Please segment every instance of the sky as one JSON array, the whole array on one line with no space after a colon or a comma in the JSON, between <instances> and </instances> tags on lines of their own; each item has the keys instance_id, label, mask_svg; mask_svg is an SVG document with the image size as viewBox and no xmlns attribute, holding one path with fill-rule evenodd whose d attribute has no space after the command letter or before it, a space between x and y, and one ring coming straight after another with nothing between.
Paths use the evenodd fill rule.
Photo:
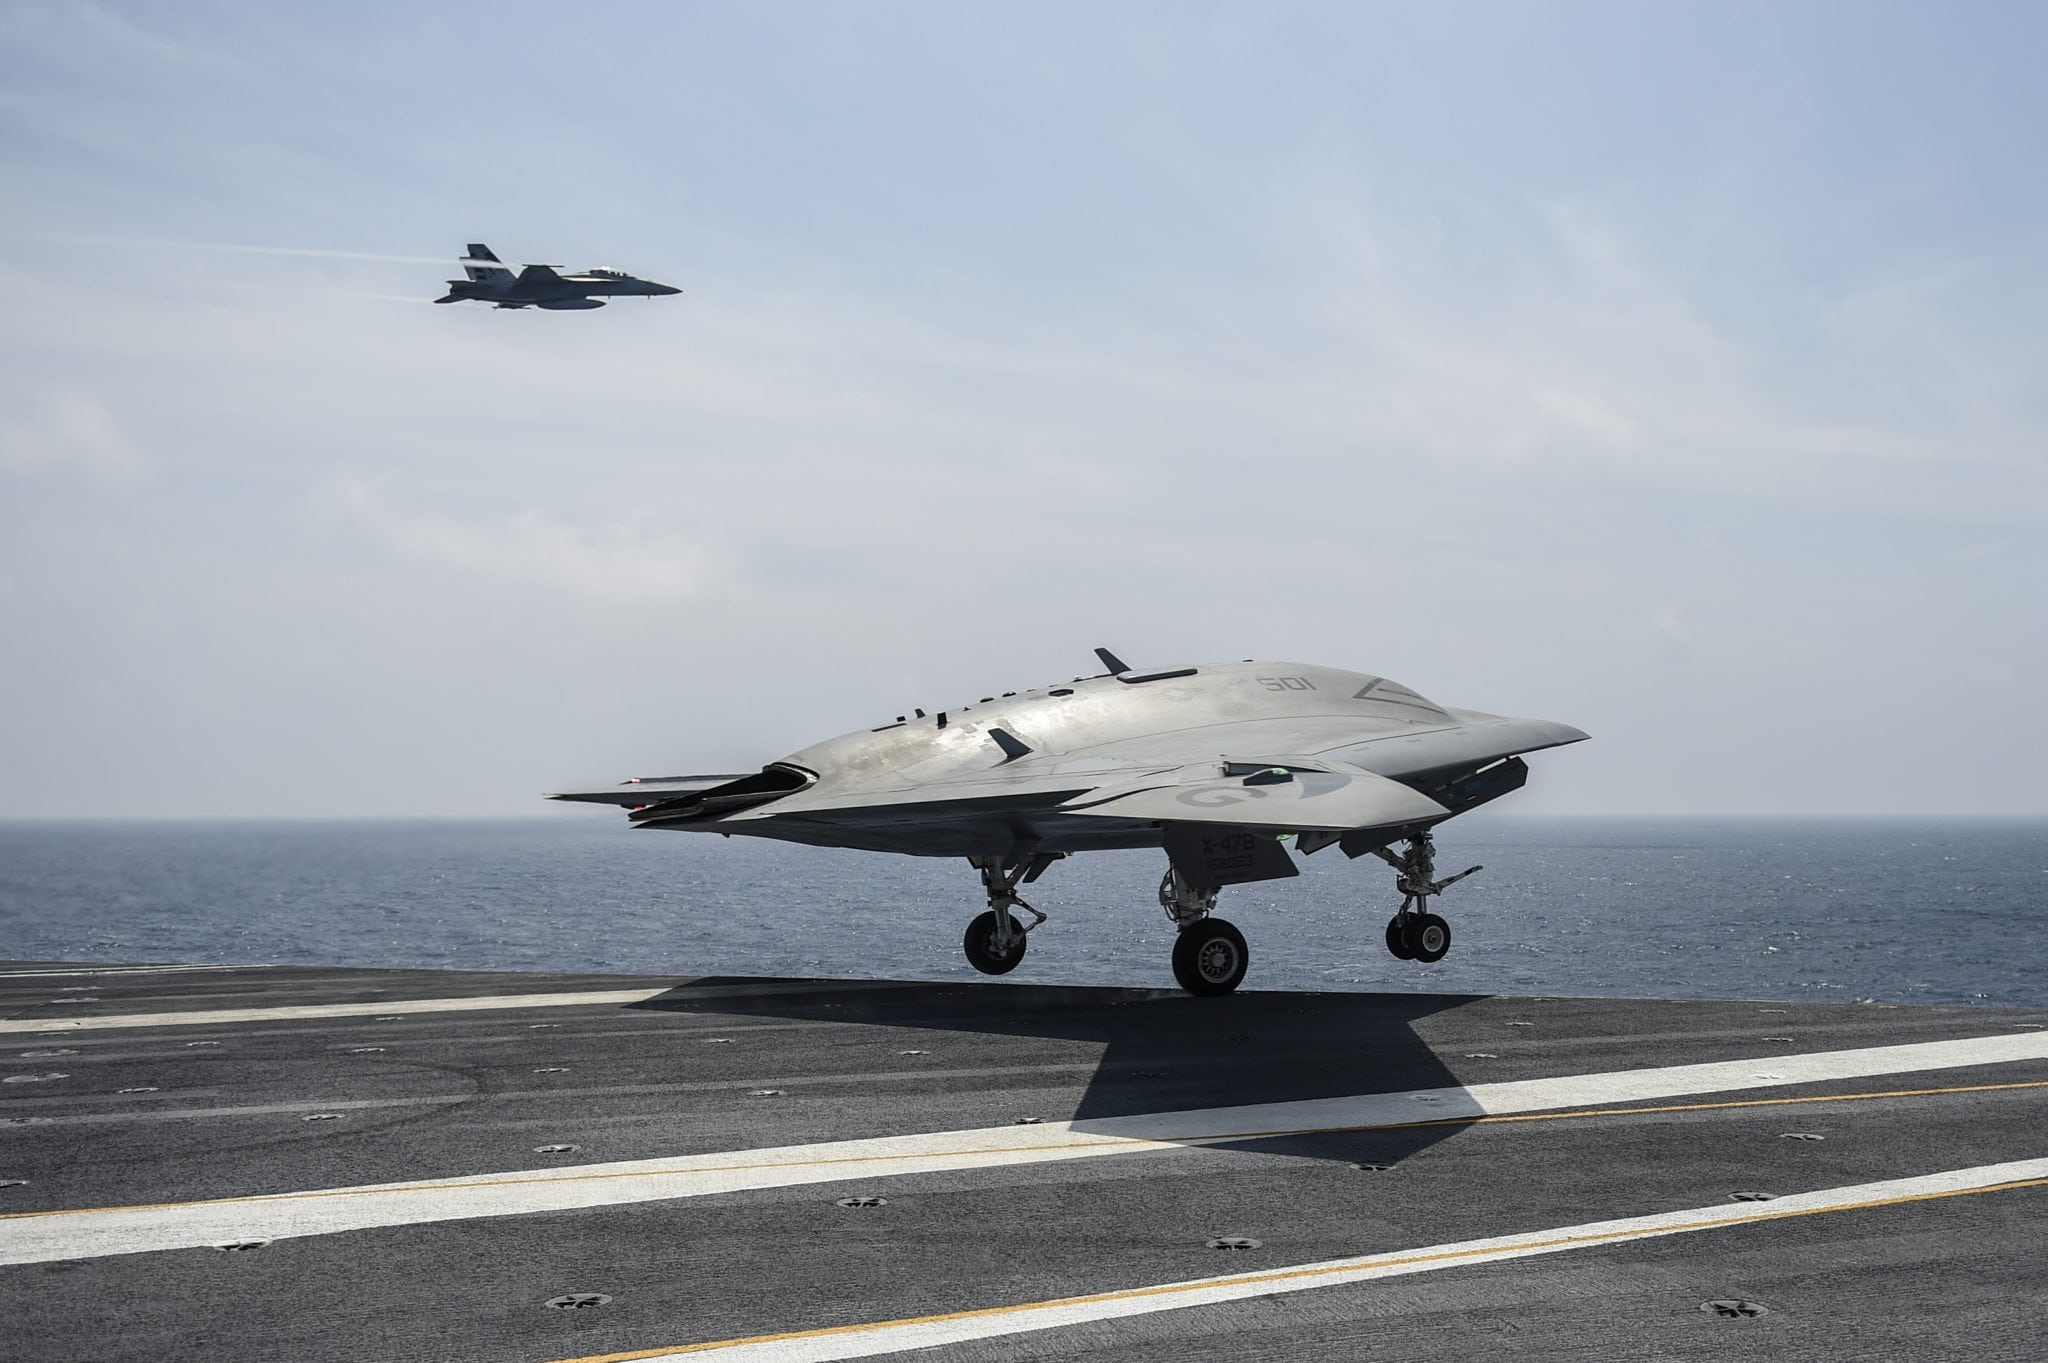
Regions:
<instances>
[{"instance_id":1,"label":"sky","mask_svg":"<svg viewBox=\"0 0 2048 1363\"><path fill-rule=\"evenodd\" d=\"M671 772L745 770L835 733L1094 670L1093 645L1155 665L1259 657L1388 674L1442 703L1575 723L1594 741L1538 758L1517 811L1561 815L2048 815L2048 89L2037 79L2048 10L2023 3L680 4L469 7L8 2L0 13L0 817L600 816L538 803L542 791ZM624 267L686 291L575 314L430 305L471 240L517 262Z\"/></svg>"}]
</instances>

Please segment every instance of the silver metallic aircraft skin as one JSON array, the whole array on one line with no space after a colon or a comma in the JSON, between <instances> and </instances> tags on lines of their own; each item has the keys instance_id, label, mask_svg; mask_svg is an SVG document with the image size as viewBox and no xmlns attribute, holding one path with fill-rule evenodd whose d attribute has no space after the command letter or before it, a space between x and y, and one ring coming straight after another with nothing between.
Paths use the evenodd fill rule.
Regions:
<instances>
[{"instance_id":1,"label":"silver metallic aircraft skin","mask_svg":"<svg viewBox=\"0 0 2048 1363\"><path fill-rule=\"evenodd\" d=\"M1335 845L1351 857L1374 854L1396 866L1404 907L1387 929L1389 950L1433 961L1448 947L1448 925L1426 912L1428 899L1462 876L1435 879L1430 830L1438 823L1520 787L1528 772L1521 755L1587 738L1568 724L1445 707L1383 677L1308 664L1254 661L1195 667L1132 668L1100 649L1107 674L995 696L928 715L922 711L801 749L752 774L650 778L550 798L625 805L635 826L772 838L815 845L967 859L981 871L992 913L1029 907L1014 892L1063 856L1096 849L1164 847L1170 864L1160 903L1184 932L1207 917L1222 886L1298 874L1285 842L1304 855ZM996 918L995 943L1021 951L1024 928ZM1425 915L1436 927L1419 947L1403 938ZM993 974L1010 967L980 960L970 928L969 955ZM1385 850L1405 839L1404 855Z\"/></svg>"},{"instance_id":2,"label":"silver metallic aircraft skin","mask_svg":"<svg viewBox=\"0 0 2048 1363\"><path fill-rule=\"evenodd\" d=\"M624 296L652 297L679 294L680 289L608 268L593 268L582 272L562 273L552 266L528 263L515 276L485 244L471 243L464 261L466 279L448 281L449 292L435 303L478 301L509 309L533 307L545 310L588 310L604 306L604 298Z\"/></svg>"}]
</instances>

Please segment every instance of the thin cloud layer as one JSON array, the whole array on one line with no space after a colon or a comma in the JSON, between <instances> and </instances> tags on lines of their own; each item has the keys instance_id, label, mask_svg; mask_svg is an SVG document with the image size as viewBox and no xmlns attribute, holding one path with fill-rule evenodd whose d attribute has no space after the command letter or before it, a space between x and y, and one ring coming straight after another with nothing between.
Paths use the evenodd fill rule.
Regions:
<instances>
[{"instance_id":1,"label":"thin cloud layer","mask_svg":"<svg viewBox=\"0 0 2048 1363\"><path fill-rule=\"evenodd\" d=\"M32 221L0 260L0 625L23 646L0 661L0 813L523 813L539 789L646 769L736 769L877 718L1075 674L1098 642L1158 662L1275 655L1385 671L1446 702L1567 719L1601 740L1556 757L1522 807L1585 812L2040 812L2028 771L2048 745L2033 699L2048 578L2048 410L2041 242L1953 194L1900 223L1933 174L1903 142L1899 167L1809 189L1790 171L1893 145L1880 97L1843 83L1867 130L1788 104L1825 47L1796 23L1766 41L1698 13L1612 24L1567 12L1562 37L1490 36L1563 48L1542 89L1489 47L1453 60L1452 26L1410 19L1368 36L1337 6L1247 20L1140 8L1082 27L1018 15L830 17L612 15L655 47L687 41L704 62L683 86L636 65L532 86L500 36L375 10L342 27L315 16L162 20L164 51L56 7L0 31L21 137L0 158ZM482 238L511 260L615 265L685 285L683 296L566 315L390 304L435 297L461 244ZM1739 99L1668 55L1660 91L1614 74L1663 47L1662 21L1754 83ZM1972 750L1915 717L1958 706L2002 716L1998 743ZM1986 109L1940 114L1932 143L2019 135ZM1727 140L1764 105L1783 131Z\"/></svg>"},{"instance_id":2,"label":"thin cloud layer","mask_svg":"<svg viewBox=\"0 0 2048 1363\"><path fill-rule=\"evenodd\" d=\"M103 491L117 493L139 492L155 481L156 467L150 456L126 431L105 402L87 388L73 384L17 394L8 411L0 413L0 477L34 482L49 478L76 479Z\"/></svg>"},{"instance_id":3,"label":"thin cloud layer","mask_svg":"<svg viewBox=\"0 0 2048 1363\"><path fill-rule=\"evenodd\" d=\"M349 485L332 491L339 504L397 553L429 570L449 569L504 590L558 592L607 600L664 602L685 599L700 589L706 573L700 552L679 537L647 523L646 516L624 517L600 526L567 525L537 509L525 509L487 523L394 508L367 486Z\"/></svg>"}]
</instances>

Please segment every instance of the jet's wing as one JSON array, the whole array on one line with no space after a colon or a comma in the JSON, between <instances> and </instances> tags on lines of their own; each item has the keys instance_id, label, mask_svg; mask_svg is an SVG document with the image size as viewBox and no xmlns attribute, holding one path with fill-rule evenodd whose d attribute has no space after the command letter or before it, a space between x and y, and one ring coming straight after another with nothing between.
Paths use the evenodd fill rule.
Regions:
<instances>
[{"instance_id":1,"label":"jet's wing","mask_svg":"<svg viewBox=\"0 0 2048 1363\"><path fill-rule=\"evenodd\" d=\"M561 277L552 267L542 264L530 264L523 267L515 281L516 287L523 289L542 288L564 284Z\"/></svg>"},{"instance_id":2,"label":"jet's wing","mask_svg":"<svg viewBox=\"0 0 2048 1363\"><path fill-rule=\"evenodd\" d=\"M630 808L643 807L682 795L691 794L741 779L739 775L711 774L654 778L637 778L614 786L549 794L547 798L555 800L609 804Z\"/></svg>"},{"instance_id":3,"label":"jet's wing","mask_svg":"<svg viewBox=\"0 0 2048 1363\"><path fill-rule=\"evenodd\" d=\"M1386 827L1438 820L1452 813L1447 807L1399 782L1361 770L1336 771L1278 767L1257 768L1240 775L1219 775L1216 763L1201 764L1153 781L1096 790L1059 807L1062 814L1296 832L1335 832Z\"/></svg>"}]
</instances>

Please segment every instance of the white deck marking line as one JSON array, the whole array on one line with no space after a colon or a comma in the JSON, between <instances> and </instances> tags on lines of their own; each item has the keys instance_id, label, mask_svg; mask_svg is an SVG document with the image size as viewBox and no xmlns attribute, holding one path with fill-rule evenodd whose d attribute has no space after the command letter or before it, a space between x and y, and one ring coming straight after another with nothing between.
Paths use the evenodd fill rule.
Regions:
<instances>
[{"instance_id":1,"label":"white deck marking line","mask_svg":"<svg viewBox=\"0 0 2048 1363\"><path fill-rule=\"evenodd\" d=\"M231 1240L287 1238L453 1220L564 1211L799 1185L1051 1162L1354 1129L1618 1104L1887 1075L2048 1059L2048 1031L1987 1037L1381 1094L1021 1126L1008 1126L485 1174L468 1177L267 1194L192 1202L0 1214L0 1264L39 1262L202 1246Z\"/></svg>"},{"instance_id":2,"label":"white deck marking line","mask_svg":"<svg viewBox=\"0 0 2048 1363\"><path fill-rule=\"evenodd\" d=\"M647 1001L673 992L674 985L655 988L377 1001L373 1002L275 1006L203 1011L130 1014L97 1016L0 1019L0 1033L12 1033L208 1025L300 1019L318 1019L577 1006L620 1005Z\"/></svg>"},{"instance_id":3,"label":"white deck marking line","mask_svg":"<svg viewBox=\"0 0 2048 1363\"><path fill-rule=\"evenodd\" d=\"M149 965L90 967L85 966L11 971L0 971L0 978L21 979L84 976L123 976L160 974L181 972L268 969L273 967L245 965Z\"/></svg>"},{"instance_id":4,"label":"white deck marking line","mask_svg":"<svg viewBox=\"0 0 2048 1363\"><path fill-rule=\"evenodd\" d=\"M299 1110L363 1110L434 1106L518 1103L538 1099L587 1099L614 1096L649 1096L706 1092L745 1093L758 1088L801 1089L809 1086L844 1083L848 1076L814 1074L679 1082L670 1084L580 1086L412 1095L388 1098L291 1101L199 1108L73 1113L43 1117L39 1125L86 1125L200 1118L256 1117ZM951 1069L867 1072L858 1077L866 1084L982 1078L993 1082L1042 1074L1092 1074L1097 1068L1093 1061ZM107 1101L108 1094L100 1092L0 1098L0 1118L33 1108L45 1110Z\"/></svg>"},{"instance_id":5,"label":"white deck marking line","mask_svg":"<svg viewBox=\"0 0 2048 1363\"><path fill-rule=\"evenodd\" d=\"M744 1363L825 1363L1054 1329L1059 1327L1527 1257L1678 1234L1754 1225L1821 1214L1874 1210L1961 1196L2048 1185L2048 1159L2033 1159L1777 1197L1763 1210L1756 1204L1724 1204L1253 1272L1104 1292L1056 1300L980 1308L902 1320L865 1323L570 1359L559 1363L650 1363L664 1359L709 1358Z\"/></svg>"},{"instance_id":6,"label":"white deck marking line","mask_svg":"<svg viewBox=\"0 0 2048 1363\"><path fill-rule=\"evenodd\" d=\"M391 1108L448 1107L474 1101L479 1094L452 1094L448 1095L424 1095L399 1099L299 1100L241 1106L168 1108L160 1107L129 1111L44 1115L56 1102L38 1103L45 1111L32 1114L17 1109L28 1104L18 1099L0 1109L7 1116L34 1116L39 1127L115 1125L157 1121L253 1117L320 1111L377 1113ZM106 1094L82 1096L71 1101L108 1100ZM149 1097L179 1096L158 1094Z\"/></svg>"}]
</instances>

